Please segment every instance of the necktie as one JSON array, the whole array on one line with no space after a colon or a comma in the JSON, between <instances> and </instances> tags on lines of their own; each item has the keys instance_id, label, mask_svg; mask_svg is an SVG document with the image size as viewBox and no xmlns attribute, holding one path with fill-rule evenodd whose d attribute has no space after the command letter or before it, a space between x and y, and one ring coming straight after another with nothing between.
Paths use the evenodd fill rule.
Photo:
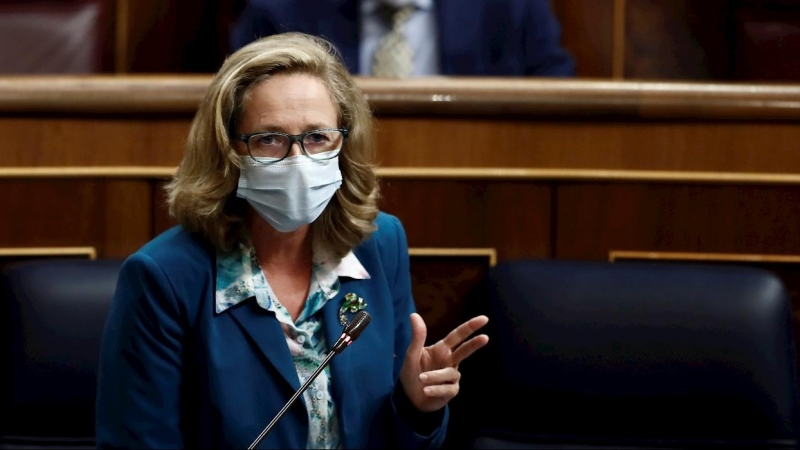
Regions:
<instances>
[{"instance_id":1,"label":"necktie","mask_svg":"<svg viewBox=\"0 0 800 450\"><path fill-rule=\"evenodd\" d=\"M395 10L391 15L392 27L389 33L382 38L374 55L372 69L373 75L383 77L393 77L398 78L407 77L411 74L412 66L412 52L404 34L403 29L406 22L415 10L415 6L407 6Z\"/></svg>"}]
</instances>

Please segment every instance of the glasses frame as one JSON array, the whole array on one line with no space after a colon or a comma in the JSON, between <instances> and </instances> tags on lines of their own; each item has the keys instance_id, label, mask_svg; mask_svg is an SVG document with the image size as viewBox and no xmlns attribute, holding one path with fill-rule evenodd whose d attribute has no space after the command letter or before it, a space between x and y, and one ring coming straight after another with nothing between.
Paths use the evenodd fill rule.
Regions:
<instances>
[{"instance_id":1,"label":"glasses frame","mask_svg":"<svg viewBox=\"0 0 800 450\"><path fill-rule=\"evenodd\" d=\"M313 160L322 161L334 158L340 154L344 147L348 136L348 130L341 128L323 128L309 131L301 134L293 135L287 133L272 131L267 131L244 134L233 134L232 139L245 143L249 157L254 161L260 164L272 164L286 159L289 155L295 142L299 142L302 153L307 157ZM289 145L285 154L279 159L267 162L261 161L252 155L249 145L249 140L254 136L267 134L275 134L283 136L289 139ZM311 134L323 131L337 131L342 133L342 146L339 151L333 156L325 158L316 158L310 155L306 150L303 141L305 137Z\"/></svg>"}]
</instances>

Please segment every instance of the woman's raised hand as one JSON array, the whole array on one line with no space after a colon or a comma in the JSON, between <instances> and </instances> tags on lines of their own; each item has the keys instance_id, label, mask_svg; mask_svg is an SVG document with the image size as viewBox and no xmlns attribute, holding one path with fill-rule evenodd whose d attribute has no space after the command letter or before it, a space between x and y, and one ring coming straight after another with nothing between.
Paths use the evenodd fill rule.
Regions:
<instances>
[{"instance_id":1,"label":"woman's raised hand","mask_svg":"<svg viewBox=\"0 0 800 450\"><path fill-rule=\"evenodd\" d=\"M435 411L443 407L458 394L460 375L458 368L459 364L473 353L487 344L489 339L487 335L483 334L465 340L488 322L487 316L476 316L454 329L443 339L430 346L424 346L427 333L427 328L420 314L413 313L410 318L412 333L411 342L406 354L400 377L401 383L408 398L417 409L423 412Z\"/></svg>"}]
</instances>

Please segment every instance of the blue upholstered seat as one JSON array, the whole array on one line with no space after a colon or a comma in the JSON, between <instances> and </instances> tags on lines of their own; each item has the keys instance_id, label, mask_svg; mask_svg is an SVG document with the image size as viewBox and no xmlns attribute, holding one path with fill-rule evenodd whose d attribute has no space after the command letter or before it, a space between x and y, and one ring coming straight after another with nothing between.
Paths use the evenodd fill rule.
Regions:
<instances>
[{"instance_id":1,"label":"blue upholstered seat","mask_svg":"<svg viewBox=\"0 0 800 450\"><path fill-rule=\"evenodd\" d=\"M0 280L0 297L3 314L4 345L5 375L2 386L4 420L0 421L0 448L36 448L47 447L94 448L94 405L99 348L105 322L121 262L117 260L51 260L47 259L16 263L5 267Z\"/></svg>"},{"instance_id":2,"label":"blue upholstered seat","mask_svg":"<svg viewBox=\"0 0 800 450\"><path fill-rule=\"evenodd\" d=\"M462 364L462 392L454 403L449 445L482 448L699 448L744 446L748 447L797 448L799 431L796 355L789 295L779 278L767 271L749 267L682 264L522 260L499 264L490 271L486 286L473 302L491 317L490 345Z\"/></svg>"}]
</instances>

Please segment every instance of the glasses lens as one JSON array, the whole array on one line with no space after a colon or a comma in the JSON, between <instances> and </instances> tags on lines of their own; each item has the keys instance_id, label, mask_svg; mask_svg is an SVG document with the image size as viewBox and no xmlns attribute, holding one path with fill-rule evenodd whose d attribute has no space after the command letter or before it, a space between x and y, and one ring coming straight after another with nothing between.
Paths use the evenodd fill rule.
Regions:
<instances>
[{"instance_id":1,"label":"glasses lens","mask_svg":"<svg viewBox=\"0 0 800 450\"><path fill-rule=\"evenodd\" d=\"M317 130L306 134L303 139L303 146L308 156L314 159L328 159L337 156L343 145L344 141L344 136L341 131L333 130Z\"/></svg>"},{"instance_id":2,"label":"glasses lens","mask_svg":"<svg viewBox=\"0 0 800 450\"><path fill-rule=\"evenodd\" d=\"M287 136L276 133L262 133L251 136L248 142L248 146L251 156L258 158L282 158L287 154L290 140Z\"/></svg>"}]
</instances>

